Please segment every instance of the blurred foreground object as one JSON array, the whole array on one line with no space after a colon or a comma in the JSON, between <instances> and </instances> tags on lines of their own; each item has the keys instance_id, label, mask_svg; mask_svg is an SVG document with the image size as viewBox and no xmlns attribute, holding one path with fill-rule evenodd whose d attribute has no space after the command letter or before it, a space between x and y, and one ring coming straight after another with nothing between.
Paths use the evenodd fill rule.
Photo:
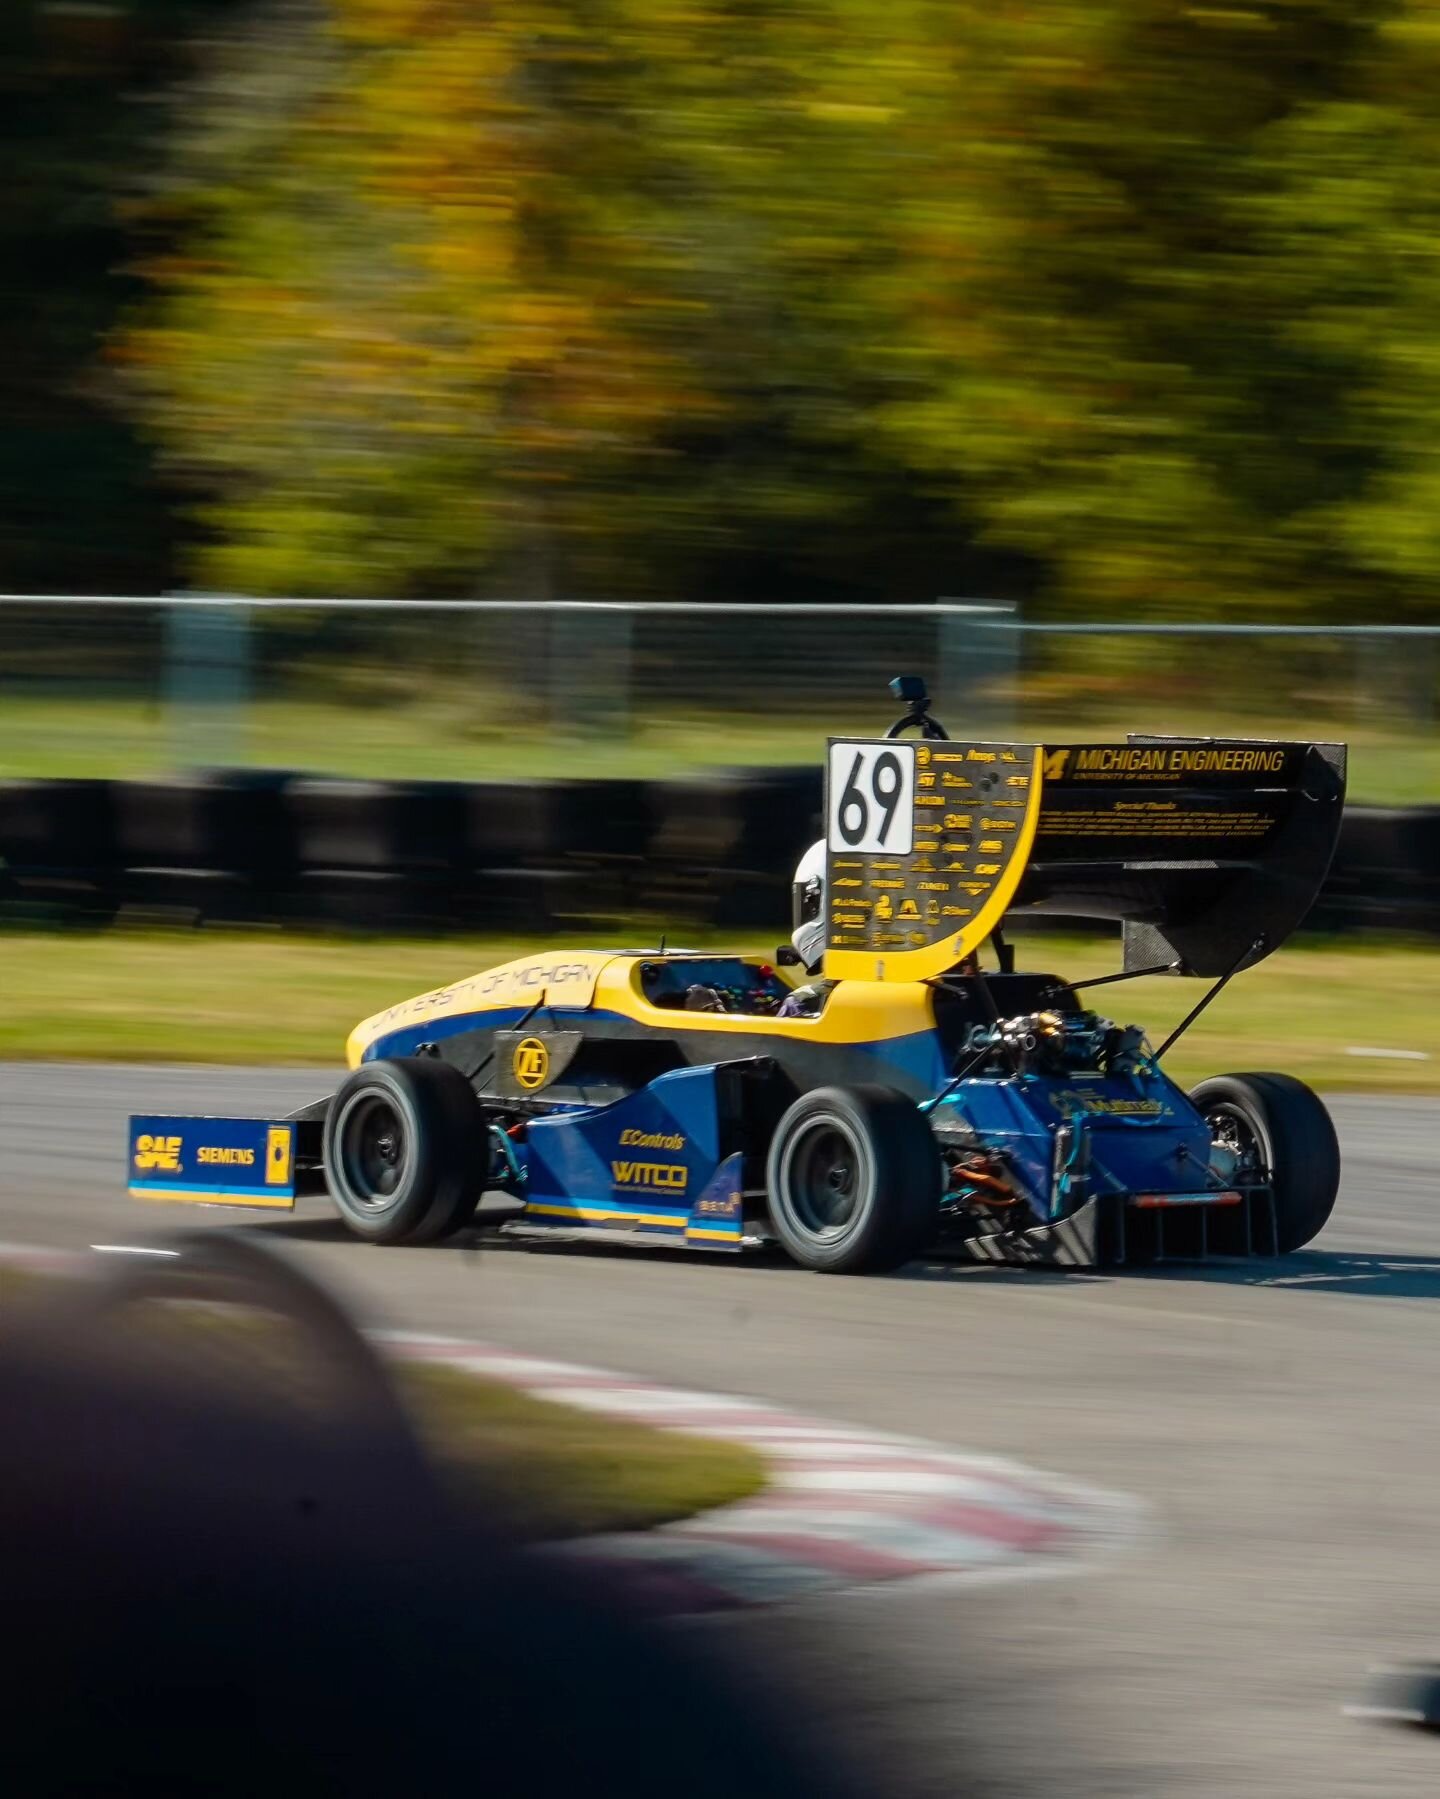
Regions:
<instances>
[{"instance_id":1,"label":"blurred foreground object","mask_svg":"<svg viewBox=\"0 0 1440 1799\"><path fill-rule=\"evenodd\" d=\"M573 1792L577 1765L592 1792L668 1793L678 1775L698 1793L836 1791L834 1778L807 1775L746 1705L728 1704L717 1672L655 1641L609 1602L508 1549L497 1530L449 1512L379 1362L333 1300L278 1257L247 1240L210 1233L164 1255L125 1257L112 1277L10 1318L0 1342L0 1428L8 1451L0 1524L7 1550L6 1626L24 1653L7 1689L13 1790L36 1794L155 1789L250 1795L279 1778L320 1793L469 1792L480 1772L499 1792Z\"/></svg>"},{"instance_id":2,"label":"blurred foreground object","mask_svg":"<svg viewBox=\"0 0 1440 1799\"><path fill-rule=\"evenodd\" d=\"M1440 1732L1440 1662L1405 1662L1372 1668L1364 1699L1345 1708L1349 1716L1377 1721L1410 1725Z\"/></svg>"}]
</instances>

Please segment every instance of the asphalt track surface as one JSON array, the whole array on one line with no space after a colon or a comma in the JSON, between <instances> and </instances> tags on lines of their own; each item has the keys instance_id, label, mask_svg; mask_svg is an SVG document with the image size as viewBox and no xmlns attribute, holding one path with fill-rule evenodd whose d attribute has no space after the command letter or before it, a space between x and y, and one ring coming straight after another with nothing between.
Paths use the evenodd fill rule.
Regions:
<instances>
[{"instance_id":1,"label":"asphalt track surface","mask_svg":"<svg viewBox=\"0 0 1440 1799\"><path fill-rule=\"evenodd\" d=\"M344 1237L323 1204L253 1227L285 1245L375 1323L477 1337L681 1384L761 1395L800 1410L1008 1456L1141 1498L1154 1521L1152 1538L1099 1572L1017 1585L857 1593L709 1624L795 1696L797 1728L818 1731L876 1793L912 1795L1433 1795L1440 1791L1440 1738L1343 1717L1371 1661L1440 1654L1440 1104L1343 1097L1332 1102L1347 1162L1337 1217L1311 1250L1283 1260L1109 1278L922 1265L888 1279L846 1280L721 1258L496 1244L379 1251ZM140 1241L155 1230L236 1222L225 1214L133 1205L122 1196L125 1115L132 1110L269 1112L325 1093L325 1073L0 1065L0 1240L71 1248Z\"/></svg>"}]
</instances>

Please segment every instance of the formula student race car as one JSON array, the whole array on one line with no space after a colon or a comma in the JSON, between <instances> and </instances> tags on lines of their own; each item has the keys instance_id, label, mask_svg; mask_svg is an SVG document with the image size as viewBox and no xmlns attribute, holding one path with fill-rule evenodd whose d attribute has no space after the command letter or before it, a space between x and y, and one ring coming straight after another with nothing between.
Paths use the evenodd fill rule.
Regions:
<instances>
[{"instance_id":1,"label":"formula student race car","mask_svg":"<svg viewBox=\"0 0 1440 1799\"><path fill-rule=\"evenodd\" d=\"M789 945L775 957L651 948L526 957L392 1007L359 1024L348 1041L349 1074L331 1098L283 1120L141 1117L130 1120L130 1192L140 1198L290 1209L299 1196L327 1192L354 1235L381 1245L436 1241L473 1221L482 1193L511 1195L507 1230L598 1233L722 1252L775 1244L808 1269L881 1271L946 1245L982 1259L1110 1266L1172 1256L1289 1252L1314 1238L1332 1211L1340 1172L1335 1133L1318 1097L1284 1073L1222 1074L1185 1093L1164 1072L1167 1049L1230 978L1274 949L1304 918L1335 849L1346 781L1343 745L1131 736L1126 743L1043 745L950 740L928 711L922 683L903 676L891 688L910 708L885 739L830 740L823 875L798 884L796 926L820 924L824 978L810 984ZM1025 910L1123 921L1123 971L1085 984L1015 969L1004 920ZM1212 977L1212 987L1162 1045L1087 1008L1079 988L1156 973ZM977 953L988 943L997 967L982 972Z\"/></svg>"}]
</instances>

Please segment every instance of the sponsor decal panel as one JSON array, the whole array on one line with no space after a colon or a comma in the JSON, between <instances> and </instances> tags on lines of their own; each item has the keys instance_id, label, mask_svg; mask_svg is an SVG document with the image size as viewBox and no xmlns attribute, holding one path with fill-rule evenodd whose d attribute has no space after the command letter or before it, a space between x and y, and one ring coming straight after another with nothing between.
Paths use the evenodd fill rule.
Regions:
<instances>
[{"instance_id":1,"label":"sponsor decal panel","mask_svg":"<svg viewBox=\"0 0 1440 1799\"><path fill-rule=\"evenodd\" d=\"M641 1189L670 1193L685 1193L690 1172L685 1164L644 1161L611 1160L612 1176L617 1189Z\"/></svg>"},{"instance_id":2,"label":"sponsor decal panel","mask_svg":"<svg viewBox=\"0 0 1440 1799\"><path fill-rule=\"evenodd\" d=\"M136 1197L187 1201L290 1206L293 1202L295 1125L249 1119L136 1117L129 1122L128 1189Z\"/></svg>"},{"instance_id":3,"label":"sponsor decal panel","mask_svg":"<svg viewBox=\"0 0 1440 1799\"><path fill-rule=\"evenodd\" d=\"M686 1140L684 1136L679 1134L647 1133L634 1128L625 1128L620 1135L619 1142L622 1147L630 1147L681 1151L685 1148Z\"/></svg>"},{"instance_id":4,"label":"sponsor decal panel","mask_svg":"<svg viewBox=\"0 0 1440 1799\"><path fill-rule=\"evenodd\" d=\"M1066 1089L1056 1093L1052 1099L1056 1109L1069 1116L1081 1113L1089 1115L1142 1118L1155 1118L1171 1116L1171 1108L1158 1098L1130 1097L1112 1097L1082 1089Z\"/></svg>"}]
</instances>

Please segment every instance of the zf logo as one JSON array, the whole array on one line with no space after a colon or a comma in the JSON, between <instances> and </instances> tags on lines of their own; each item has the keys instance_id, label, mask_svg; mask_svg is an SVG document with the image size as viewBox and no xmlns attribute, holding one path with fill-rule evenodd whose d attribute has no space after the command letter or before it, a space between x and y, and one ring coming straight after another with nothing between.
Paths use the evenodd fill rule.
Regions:
<instances>
[{"instance_id":1,"label":"zf logo","mask_svg":"<svg viewBox=\"0 0 1440 1799\"><path fill-rule=\"evenodd\" d=\"M533 1090L542 1086L547 1078L549 1067L549 1052L541 1039L527 1038L516 1047L513 1058L513 1071L517 1083L524 1088Z\"/></svg>"},{"instance_id":2,"label":"zf logo","mask_svg":"<svg viewBox=\"0 0 1440 1799\"><path fill-rule=\"evenodd\" d=\"M182 1140L179 1136L170 1137L142 1134L137 1138L134 1163L137 1170L180 1173Z\"/></svg>"},{"instance_id":3,"label":"zf logo","mask_svg":"<svg viewBox=\"0 0 1440 1799\"><path fill-rule=\"evenodd\" d=\"M657 1189L683 1192L686 1188L688 1171L684 1165L625 1161L613 1161L612 1172L616 1184L622 1186L642 1186Z\"/></svg>"}]
</instances>

